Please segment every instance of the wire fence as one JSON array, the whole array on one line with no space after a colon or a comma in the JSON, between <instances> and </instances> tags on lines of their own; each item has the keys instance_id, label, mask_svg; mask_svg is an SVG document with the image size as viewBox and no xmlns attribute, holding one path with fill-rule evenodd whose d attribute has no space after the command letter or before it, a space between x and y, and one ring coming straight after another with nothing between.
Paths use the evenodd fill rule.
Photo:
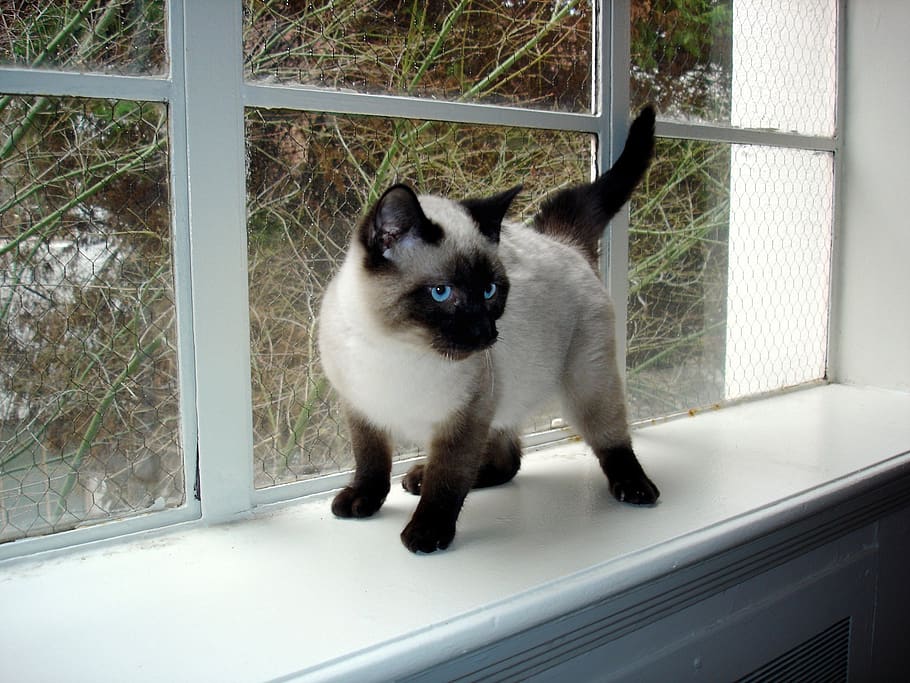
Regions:
<instances>
[{"instance_id":1,"label":"wire fence","mask_svg":"<svg viewBox=\"0 0 910 683\"><path fill-rule=\"evenodd\" d=\"M831 242L834 214L833 154L826 152L665 138L658 143L655 162L642 191L632 199L627 371L632 416L638 420L704 407L825 377ZM665 2L658 0L635 0L631 3L632 41L631 97L634 108L653 101L665 118L824 136L833 135L837 77L837 3L831 0L779 0L772 3L744 0Z\"/></svg>"},{"instance_id":2,"label":"wire fence","mask_svg":"<svg viewBox=\"0 0 910 683\"><path fill-rule=\"evenodd\" d=\"M3 173L0 190L0 493L0 540L70 528L85 522L179 504L183 501L182 459L179 442L174 313L167 176L166 111L161 104L128 101L12 96L0 115Z\"/></svg>"},{"instance_id":3,"label":"wire fence","mask_svg":"<svg viewBox=\"0 0 910 683\"><path fill-rule=\"evenodd\" d=\"M588 112L592 111L593 31L594 3L590 0L524 0L515 3L498 0L445 0L434 2L413 2L409 0L368 0L308 2L301 0L245 0L244 42L247 75L251 80L301 84L351 91L500 104L566 111Z\"/></svg>"}]
</instances>

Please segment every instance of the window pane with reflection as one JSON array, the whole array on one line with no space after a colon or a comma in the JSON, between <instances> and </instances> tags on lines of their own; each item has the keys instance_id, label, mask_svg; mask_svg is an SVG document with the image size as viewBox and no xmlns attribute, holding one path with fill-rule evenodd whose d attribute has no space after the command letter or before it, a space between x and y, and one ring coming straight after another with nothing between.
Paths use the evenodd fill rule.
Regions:
<instances>
[{"instance_id":1,"label":"window pane with reflection","mask_svg":"<svg viewBox=\"0 0 910 683\"><path fill-rule=\"evenodd\" d=\"M633 197L630 241L627 373L632 417L645 419L708 406L820 379L825 376L833 203L833 155L825 152L661 138L654 162L641 191Z\"/></svg>"},{"instance_id":2,"label":"window pane with reflection","mask_svg":"<svg viewBox=\"0 0 910 683\"><path fill-rule=\"evenodd\" d=\"M295 83L339 90L511 105L561 111L586 112L592 109L593 20L593 0L525 0L517 3L498 0L445 0L438 2L415 2L398 0L338 2L273 2L266 0L244 0L244 28L245 60L248 79L265 82Z\"/></svg>"},{"instance_id":3,"label":"window pane with reflection","mask_svg":"<svg viewBox=\"0 0 910 683\"><path fill-rule=\"evenodd\" d=\"M131 101L9 96L0 98L0 278L0 542L184 504L183 458L180 441L177 357L168 178L167 112L163 104Z\"/></svg>"},{"instance_id":4,"label":"window pane with reflection","mask_svg":"<svg viewBox=\"0 0 910 683\"><path fill-rule=\"evenodd\" d=\"M647 102L654 102L663 118L826 136L834 134L837 66L837 0L660 0L633 0L631 4L631 97L634 111Z\"/></svg>"},{"instance_id":5,"label":"window pane with reflection","mask_svg":"<svg viewBox=\"0 0 910 683\"><path fill-rule=\"evenodd\" d=\"M77 71L86 71L141 75L163 75L167 69L166 32L166 5L164 0L122 0L102 2L35 2L31 0L7 0L3 2L0 24L0 64Z\"/></svg>"}]
</instances>

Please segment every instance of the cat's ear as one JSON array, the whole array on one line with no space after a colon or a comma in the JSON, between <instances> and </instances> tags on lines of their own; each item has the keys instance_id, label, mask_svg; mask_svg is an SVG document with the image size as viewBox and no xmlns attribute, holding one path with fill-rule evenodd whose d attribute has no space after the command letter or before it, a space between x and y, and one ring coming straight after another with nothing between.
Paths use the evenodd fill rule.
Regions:
<instances>
[{"instance_id":1,"label":"cat's ear","mask_svg":"<svg viewBox=\"0 0 910 683\"><path fill-rule=\"evenodd\" d=\"M469 212L482 234L495 243L499 242L502 221L513 200L522 189L522 185L518 185L506 191L488 198L462 200L462 204Z\"/></svg>"},{"instance_id":2,"label":"cat's ear","mask_svg":"<svg viewBox=\"0 0 910 683\"><path fill-rule=\"evenodd\" d=\"M413 190L406 185L398 184L388 189L377 202L361 234L365 245L375 263L392 260L405 248L416 240L433 243L442 238L442 230L426 217Z\"/></svg>"}]
</instances>

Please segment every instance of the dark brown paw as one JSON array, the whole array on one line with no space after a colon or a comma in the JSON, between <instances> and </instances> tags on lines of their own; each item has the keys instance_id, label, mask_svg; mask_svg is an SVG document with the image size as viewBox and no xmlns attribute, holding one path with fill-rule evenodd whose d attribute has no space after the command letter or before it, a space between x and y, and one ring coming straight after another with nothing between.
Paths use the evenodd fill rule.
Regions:
<instances>
[{"instance_id":1,"label":"dark brown paw","mask_svg":"<svg viewBox=\"0 0 910 683\"><path fill-rule=\"evenodd\" d=\"M415 464L405 475L402 480L402 487L407 491L415 495L420 495L425 468L425 464Z\"/></svg>"},{"instance_id":2,"label":"dark brown paw","mask_svg":"<svg viewBox=\"0 0 910 683\"><path fill-rule=\"evenodd\" d=\"M656 485L648 478L629 445L621 445L597 452L603 470L608 478L610 491L615 498L621 502L637 505L650 505L656 502L660 494Z\"/></svg>"},{"instance_id":3,"label":"dark brown paw","mask_svg":"<svg viewBox=\"0 0 910 683\"><path fill-rule=\"evenodd\" d=\"M334 499L331 508L334 515L343 518L362 518L372 516L380 509L385 500L387 491L373 490L348 486L338 493Z\"/></svg>"},{"instance_id":4,"label":"dark brown paw","mask_svg":"<svg viewBox=\"0 0 910 683\"><path fill-rule=\"evenodd\" d=\"M656 485L652 482L643 473L639 476L615 481L610 481L610 488L611 492L616 499L621 502L637 505L650 505L656 503L660 494Z\"/></svg>"},{"instance_id":5,"label":"dark brown paw","mask_svg":"<svg viewBox=\"0 0 910 683\"><path fill-rule=\"evenodd\" d=\"M419 519L414 518L401 533L401 540L408 549L413 552L431 553L449 547L455 535L455 525L444 522L437 518Z\"/></svg>"}]
</instances>

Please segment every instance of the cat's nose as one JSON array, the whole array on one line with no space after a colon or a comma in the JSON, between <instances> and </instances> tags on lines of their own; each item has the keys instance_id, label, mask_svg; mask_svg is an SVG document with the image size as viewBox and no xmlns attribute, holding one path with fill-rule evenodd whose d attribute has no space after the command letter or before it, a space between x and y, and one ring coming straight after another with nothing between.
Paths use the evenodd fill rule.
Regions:
<instances>
[{"instance_id":1,"label":"cat's nose","mask_svg":"<svg viewBox=\"0 0 910 683\"><path fill-rule=\"evenodd\" d=\"M470 334L472 342L476 343L479 348L484 348L490 345L496 341L498 333L494 322L488 319L481 319L472 324L470 330Z\"/></svg>"}]
</instances>

